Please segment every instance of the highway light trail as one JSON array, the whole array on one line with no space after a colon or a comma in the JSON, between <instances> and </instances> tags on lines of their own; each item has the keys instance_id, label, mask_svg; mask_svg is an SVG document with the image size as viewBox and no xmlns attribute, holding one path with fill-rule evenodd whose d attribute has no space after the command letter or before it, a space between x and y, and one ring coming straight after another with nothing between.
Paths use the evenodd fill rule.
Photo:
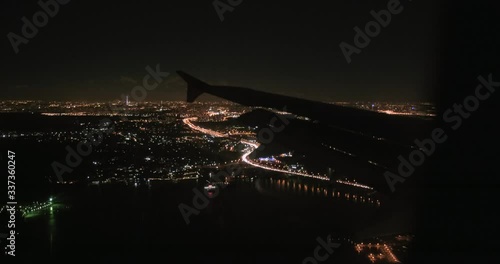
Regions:
<instances>
[{"instance_id":1,"label":"highway light trail","mask_svg":"<svg viewBox=\"0 0 500 264\"><path fill-rule=\"evenodd\" d=\"M189 117L191 118L187 118L183 119L183 123L187 125L192 129L215 137L227 137L227 135L225 134L219 133L219 132L203 128L195 125L190 122L198 119L196 118L198 117Z\"/></svg>"},{"instance_id":2,"label":"highway light trail","mask_svg":"<svg viewBox=\"0 0 500 264\"><path fill-rule=\"evenodd\" d=\"M241 139L240 142L245 145L249 146L246 151L241 157L242 161L254 167L260 168L265 170L295 175L305 177L312 178L329 182L330 178L326 176L315 175L301 172L297 172L281 169L263 165L250 159L249 156L253 151L259 147L259 144L248 140ZM190 127L191 129L216 137L229 137L229 135L197 126L191 123L191 121L197 120L197 117L191 117L183 119L183 123ZM338 183L364 189L373 190L372 187L355 182L353 182L346 180L337 180L334 182Z\"/></svg>"},{"instance_id":3,"label":"highway light trail","mask_svg":"<svg viewBox=\"0 0 500 264\"><path fill-rule=\"evenodd\" d=\"M342 180L336 180L337 183L339 183L352 186L365 189L372 190L373 190L373 188L369 186L361 184L358 183L345 180L344 181Z\"/></svg>"},{"instance_id":4,"label":"highway light trail","mask_svg":"<svg viewBox=\"0 0 500 264\"><path fill-rule=\"evenodd\" d=\"M271 167L262 165L255 162L248 158L248 157L258 146L257 144L248 142L247 142L243 140L241 142L250 146L251 146L247 152L242 156L242 161L250 165L267 170L284 173L296 175L306 177L322 180L329 181L329 178L325 176L319 176L303 173L290 171Z\"/></svg>"},{"instance_id":5,"label":"highway light trail","mask_svg":"<svg viewBox=\"0 0 500 264\"><path fill-rule=\"evenodd\" d=\"M265 166L255 162L248 158L248 157L259 145L255 143L245 140L240 140L241 143L249 146L248 150L242 156L242 161L252 166L266 170L295 175L312 178L316 179L321 180L329 181L329 178L325 176L319 176L305 173L297 172L275 168L269 166ZM198 119L195 117L191 117L183 119L183 123L187 125L192 129L212 136L217 137L229 137L225 134L219 133L219 132L199 127L190 122Z\"/></svg>"}]
</instances>

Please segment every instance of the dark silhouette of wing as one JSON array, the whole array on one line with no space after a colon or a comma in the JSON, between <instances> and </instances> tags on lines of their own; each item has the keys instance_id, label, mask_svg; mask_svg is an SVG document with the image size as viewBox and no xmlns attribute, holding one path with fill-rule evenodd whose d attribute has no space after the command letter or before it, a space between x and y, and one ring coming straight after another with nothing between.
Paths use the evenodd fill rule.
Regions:
<instances>
[{"instance_id":1,"label":"dark silhouette of wing","mask_svg":"<svg viewBox=\"0 0 500 264\"><path fill-rule=\"evenodd\" d=\"M272 108L281 111L289 112L298 115L303 116L340 129L344 129L365 136L379 138L404 144L409 145L428 127L430 122L421 118L391 115L376 112L303 99L260 91L247 88L224 86L216 86L210 85L182 71L178 71L178 74L186 81L188 86L187 95L187 101L192 102L201 94L206 93L243 105L248 106Z\"/></svg>"}]
</instances>

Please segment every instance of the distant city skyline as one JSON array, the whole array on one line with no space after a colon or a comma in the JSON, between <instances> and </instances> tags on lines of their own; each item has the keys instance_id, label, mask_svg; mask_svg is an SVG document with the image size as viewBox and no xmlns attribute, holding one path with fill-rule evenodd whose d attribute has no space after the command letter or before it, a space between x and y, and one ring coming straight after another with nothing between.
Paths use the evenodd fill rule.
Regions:
<instances>
[{"instance_id":1,"label":"distant city skyline","mask_svg":"<svg viewBox=\"0 0 500 264\"><path fill-rule=\"evenodd\" d=\"M191 104L203 106L208 105L216 108L229 106L247 109L255 109L256 107L245 106L229 101L205 101L190 103L183 101L153 101L129 102L118 100L93 102L89 101L45 101L23 100L0 100L0 113L4 112L29 112L34 111L46 113L65 113L85 116L86 115L94 115L103 111L107 114L114 112L121 112L127 105L127 110L134 111L145 107L153 113L158 111L157 107L164 108L175 108L179 105L183 105L187 106ZM374 111L391 115L411 115L432 117L436 115L436 110L435 105L429 102L358 102L331 102L332 104L361 109ZM140 108L134 108L139 105Z\"/></svg>"},{"instance_id":2,"label":"distant city skyline","mask_svg":"<svg viewBox=\"0 0 500 264\"><path fill-rule=\"evenodd\" d=\"M14 53L6 37L2 51L3 77L0 81L0 99L89 100L110 100L128 92L144 78L146 66L159 64L162 70L173 74L148 95L158 100L180 100L184 99L185 85L174 72L178 70L186 71L212 84L237 86L313 100L330 101L358 100L415 101L429 101L434 99L435 83L433 71L438 54L437 32L435 28L438 10L435 3L402 3L405 11L392 18L393 22L348 64L339 46L341 42L352 43L356 27L362 27L374 18L369 11L386 9L387 2L349 2L335 3L333 10L328 2L309 5L297 2L259 4L252 2L243 3L233 12L225 14L225 21L221 22L211 3L194 4L180 1L172 3L135 1L119 4L97 1L69 2L61 7L57 15L27 44L21 44L19 54ZM23 16L31 17L40 8L36 2L31 3L9 2L9 8L2 9L7 32L20 33ZM93 14L92 20L80 14ZM424 10L427 19L419 19Z\"/></svg>"}]
</instances>

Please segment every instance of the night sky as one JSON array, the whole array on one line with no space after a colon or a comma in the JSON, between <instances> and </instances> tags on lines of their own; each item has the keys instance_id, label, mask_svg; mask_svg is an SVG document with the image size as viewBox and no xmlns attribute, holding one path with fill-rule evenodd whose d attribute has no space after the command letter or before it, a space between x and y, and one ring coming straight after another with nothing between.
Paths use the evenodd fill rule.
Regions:
<instances>
[{"instance_id":1,"label":"night sky","mask_svg":"<svg viewBox=\"0 0 500 264\"><path fill-rule=\"evenodd\" d=\"M402 0L403 12L392 16L392 22L358 54L353 54L351 65L346 62L339 45L343 40L353 46L354 26L363 28L368 21L374 20L369 11L386 9L388 1L255 1L245 0L231 12L224 13L225 20L221 23L211 0L167 1L130 0L113 3L89 0L83 1L73 0L61 6L59 11L28 43L19 45L19 54L15 53L7 37L9 31L21 35L22 17L26 16L31 20L35 12L41 10L36 1L5 0L2 7L2 77L0 81L0 99L85 100L99 100L118 99L122 93L128 93L146 75L145 66L160 64L161 70L171 72L171 76L155 90L148 93L146 100L185 100L185 84L174 72L180 69L213 84L239 86L315 100L328 101L363 100L428 101L433 99L435 69L439 51L439 28L437 24L438 6L430 1Z\"/></svg>"}]
</instances>

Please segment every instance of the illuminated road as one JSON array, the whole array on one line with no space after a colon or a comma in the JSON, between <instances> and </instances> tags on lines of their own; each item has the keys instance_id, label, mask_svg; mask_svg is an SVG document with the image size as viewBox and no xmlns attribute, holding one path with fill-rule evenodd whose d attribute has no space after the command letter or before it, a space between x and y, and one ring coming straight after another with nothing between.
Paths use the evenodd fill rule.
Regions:
<instances>
[{"instance_id":1,"label":"illuminated road","mask_svg":"<svg viewBox=\"0 0 500 264\"><path fill-rule=\"evenodd\" d=\"M329 178L325 176L319 176L305 173L297 172L290 171L262 165L251 160L247 157L260 145L246 140L239 141L244 144L249 146L248 150L242 156L242 161L252 166L266 170L278 172L295 175L312 178L316 179L321 180L329 181ZM220 133L219 132L203 128L190 123L198 118L194 117L191 117L183 119L183 123L187 125L192 129L212 136L217 137L228 137L228 135Z\"/></svg>"},{"instance_id":2,"label":"illuminated road","mask_svg":"<svg viewBox=\"0 0 500 264\"><path fill-rule=\"evenodd\" d=\"M258 144L244 140L239 141L242 143L250 146L249 150L242 156L242 161L250 165L267 170L284 173L296 175L306 177L322 180L328 181L329 179L328 177L324 176L318 176L305 173L295 172L290 171L271 167L262 165L255 162L248 158L249 155L257 148L258 148Z\"/></svg>"},{"instance_id":3,"label":"illuminated road","mask_svg":"<svg viewBox=\"0 0 500 264\"><path fill-rule=\"evenodd\" d=\"M299 172L295 172L263 165L256 162L250 159L249 156L254 150L258 148L259 144L246 140L240 140L241 143L249 146L248 150L241 157L242 161L252 166L266 170L283 173L295 175L305 177L312 178L320 180L329 181L329 177ZM190 127L191 129L216 137L230 137L230 135L207 129L197 126L191 123L191 121L197 120L197 117L191 117L183 119L183 123ZM351 186L364 189L373 190L372 187L355 182L353 182L346 180L336 180L337 183Z\"/></svg>"},{"instance_id":4,"label":"illuminated road","mask_svg":"<svg viewBox=\"0 0 500 264\"><path fill-rule=\"evenodd\" d=\"M227 137L227 135L225 134L219 133L219 132L203 128L195 125L190 122L198 119L196 118L198 117L189 117L191 118L187 118L183 119L183 123L187 125L192 129L215 137Z\"/></svg>"}]
</instances>

